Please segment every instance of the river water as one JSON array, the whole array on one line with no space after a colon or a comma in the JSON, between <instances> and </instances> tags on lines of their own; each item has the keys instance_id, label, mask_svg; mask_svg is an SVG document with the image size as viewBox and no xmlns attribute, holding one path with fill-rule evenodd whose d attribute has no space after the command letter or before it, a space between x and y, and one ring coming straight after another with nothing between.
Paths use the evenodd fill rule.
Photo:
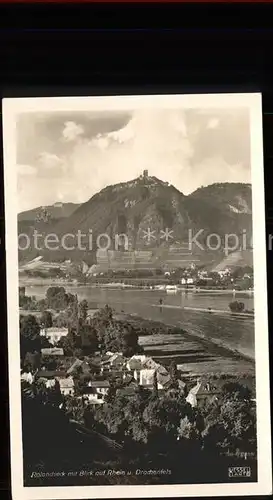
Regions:
<instances>
[{"instance_id":1,"label":"river water","mask_svg":"<svg viewBox=\"0 0 273 500\"><path fill-rule=\"evenodd\" d=\"M183 292L179 291L175 294L168 294L164 291L136 290L125 289L121 290L86 286L71 286L65 285L67 292L77 293L80 300L87 299L90 308L99 308L107 304L112 307L118 312L123 312L137 315L147 319L157 320L167 324L179 326L190 333L220 342L229 347L254 358L254 320L250 317L234 317L228 314L220 312L216 314L197 310L183 310L183 307L200 308L209 308L229 311L229 303L234 300L243 301L247 310L254 309L253 295L246 293L234 297L232 293L228 294L201 292L196 293L191 291ZM42 286L26 286L26 294L40 298L44 297L48 287ZM163 302L163 307L159 307L160 298Z\"/></svg>"}]
</instances>

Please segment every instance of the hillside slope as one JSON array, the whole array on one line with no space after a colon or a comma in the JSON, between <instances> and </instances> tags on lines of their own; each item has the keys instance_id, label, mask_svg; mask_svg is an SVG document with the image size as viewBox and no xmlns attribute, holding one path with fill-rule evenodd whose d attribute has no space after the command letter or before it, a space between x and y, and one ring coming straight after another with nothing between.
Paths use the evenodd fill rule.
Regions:
<instances>
[{"instance_id":1,"label":"hillside slope","mask_svg":"<svg viewBox=\"0 0 273 500\"><path fill-rule=\"evenodd\" d=\"M18 214L18 222L29 221L34 222L39 216L44 209L50 216L53 220L60 219L65 217L69 217L81 204L56 202L55 204L42 207L42 206L29 210L22 212Z\"/></svg>"}]
</instances>

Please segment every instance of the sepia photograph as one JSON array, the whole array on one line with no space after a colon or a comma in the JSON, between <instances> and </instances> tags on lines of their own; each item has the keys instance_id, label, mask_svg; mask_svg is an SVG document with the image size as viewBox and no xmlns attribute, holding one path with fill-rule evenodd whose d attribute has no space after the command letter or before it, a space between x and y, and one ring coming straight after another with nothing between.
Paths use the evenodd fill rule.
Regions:
<instances>
[{"instance_id":1,"label":"sepia photograph","mask_svg":"<svg viewBox=\"0 0 273 500\"><path fill-rule=\"evenodd\" d=\"M21 98L3 99L3 116L10 409L12 490L14 500L196 496L255 495L271 493L271 461L265 218L261 94L151 95L95 97Z\"/></svg>"}]
</instances>

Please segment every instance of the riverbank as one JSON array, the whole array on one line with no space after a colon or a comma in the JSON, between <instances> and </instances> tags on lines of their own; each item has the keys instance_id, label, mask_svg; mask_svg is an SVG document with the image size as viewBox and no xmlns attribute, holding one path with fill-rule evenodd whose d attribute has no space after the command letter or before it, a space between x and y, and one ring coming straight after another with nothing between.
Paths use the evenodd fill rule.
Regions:
<instances>
[{"instance_id":1,"label":"riverbank","mask_svg":"<svg viewBox=\"0 0 273 500\"><path fill-rule=\"evenodd\" d=\"M228 310L222 309L203 308L197 307L182 306L159 304L154 304L153 307L158 307L159 309L163 308L178 309L193 311L200 312L204 312L210 314L214 313L219 314L226 314L231 315L234 317L248 317L254 319L254 313L244 313L232 312Z\"/></svg>"}]
</instances>

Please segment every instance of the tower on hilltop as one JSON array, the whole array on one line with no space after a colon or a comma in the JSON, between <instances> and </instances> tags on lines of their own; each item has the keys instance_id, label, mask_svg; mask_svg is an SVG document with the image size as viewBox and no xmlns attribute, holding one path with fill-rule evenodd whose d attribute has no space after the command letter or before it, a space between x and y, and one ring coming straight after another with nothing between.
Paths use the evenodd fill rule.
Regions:
<instances>
[{"instance_id":1,"label":"tower on hilltop","mask_svg":"<svg viewBox=\"0 0 273 500\"><path fill-rule=\"evenodd\" d=\"M148 178L148 171L146 168L143 172L143 178L146 179Z\"/></svg>"}]
</instances>

